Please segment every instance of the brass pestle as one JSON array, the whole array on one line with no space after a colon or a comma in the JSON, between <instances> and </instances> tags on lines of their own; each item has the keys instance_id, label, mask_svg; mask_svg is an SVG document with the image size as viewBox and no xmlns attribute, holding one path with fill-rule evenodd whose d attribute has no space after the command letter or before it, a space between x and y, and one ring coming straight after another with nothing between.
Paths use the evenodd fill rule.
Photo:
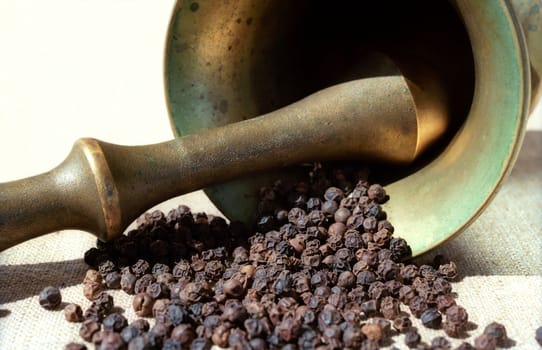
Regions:
<instances>
[{"instance_id":1,"label":"brass pestle","mask_svg":"<svg viewBox=\"0 0 542 350\"><path fill-rule=\"evenodd\" d=\"M53 170L30 178L0 184L0 251L36 236L63 229L79 229L93 233L101 240L108 241L122 234L128 225L147 209L169 198L230 180L248 174L307 161L339 159L363 159L396 164L409 164L429 148L447 130L448 120L445 94L441 90L437 80L428 75L417 75L415 82L399 74L355 80L326 88L290 105L259 117L203 131L166 142L142 146L120 146L89 138L77 139L69 156Z\"/></svg>"}]
</instances>

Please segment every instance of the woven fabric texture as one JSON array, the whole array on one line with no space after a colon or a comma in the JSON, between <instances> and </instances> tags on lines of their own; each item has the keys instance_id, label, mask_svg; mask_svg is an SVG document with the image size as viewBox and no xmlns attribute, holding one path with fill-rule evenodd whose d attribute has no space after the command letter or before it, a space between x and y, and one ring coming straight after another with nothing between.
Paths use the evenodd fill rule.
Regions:
<instances>
[{"instance_id":1,"label":"woven fabric texture","mask_svg":"<svg viewBox=\"0 0 542 350\"><path fill-rule=\"evenodd\" d=\"M512 172L491 204L471 226L458 236L435 249L419 259L429 259L438 254L442 254L456 261L460 274L459 279L453 285L459 303L467 308L472 324L467 341L480 334L489 322L497 321L506 325L511 340L510 344L520 349L536 349L537 345L534 339L534 330L542 324L542 218L542 131L529 131L526 135L523 148ZM84 251L95 245L95 239L89 234L78 231L63 231L50 234L24 243L0 253L0 349L61 348L70 341L80 341L78 334L79 325L65 321L62 311L46 311L39 306L37 295L42 288L48 285L61 287L64 302L75 302L86 308L91 303L82 296L82 281L86 268L82 258ZM162 203L159 208L166 210L183 202L196 210L216 214L220 214L200 191ZM116 305L123 309L128 319L134 319L131 303L132 298L121 291L112 291ZM427 341L444 332L429 330L419 326L422 336ZM405 348L401 337L394 337L394 346ZM458 344L462 339L453 341Z\"/></svg>"}]
</instances>

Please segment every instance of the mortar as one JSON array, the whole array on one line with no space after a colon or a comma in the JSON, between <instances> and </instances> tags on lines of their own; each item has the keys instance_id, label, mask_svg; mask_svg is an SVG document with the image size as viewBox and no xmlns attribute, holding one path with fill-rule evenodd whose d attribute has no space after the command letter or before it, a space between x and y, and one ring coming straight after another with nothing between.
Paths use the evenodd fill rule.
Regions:
<instances>
[{"instance_id":1,"label":"mortar","mask_svg":"<svg viewBox=\"0 0 542 350\"><path fill-rule=\"evenodd\" d=\"M187 135L201 129L237 122L275 109L328 85L356 78L381 75L382 67L367 57L371 50L385 52L413 80L429 66L434 70L449 94L451 123L441 143L433 146L432 151L406 168L377 165L374 179L385 180L391 198L385 209L398 234L411 244L415 255L426 251L452 237L474 221L491 200L512 168L521 144L528 115L540 96L540 72L542 68L542 5L540 1L417 1L399 4L358 2L354 4L333 4L324 1L270 2L255 3L248 1L218 3L205 1L178 2L170 25L166 55L166 90L172 126L177 135ZM227 217L252 220L256 206L258 189L292 173L291 169L240 179L204 190L210 198Z\"/></svg>"}]
</instances>

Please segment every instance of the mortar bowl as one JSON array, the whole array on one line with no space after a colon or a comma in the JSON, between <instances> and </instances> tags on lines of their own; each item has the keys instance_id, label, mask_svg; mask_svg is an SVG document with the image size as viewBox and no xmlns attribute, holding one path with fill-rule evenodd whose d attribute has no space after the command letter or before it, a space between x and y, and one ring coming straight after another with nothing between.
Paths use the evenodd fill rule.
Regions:
<instances>
[{"instance_id":1,"label":"mortar bowl","mask_svg":"<svg viewBox=\"0 0 542 350\"><path fill-rule=\"evenodd\" d=\"M531 85L528 54L520 25L508 1L437 1L419 0L392 5L361 2L336 4L323 1L249 1L221 2L202 0L195 2L179 1L174 10L168 33L165 58L166 93L172 127L177 137L250 118L278 109L326 86L354 79L382 74L384 70L373 52L381 52L393 59L408 79L416 81L421 71L430 70L439 76L449 96L452 122L445 138L428 153L411 165L399 168L371 163L376 170L375 179L384 183L391 200L383 206L395 229L395 235L407 239L415 256L424 253L460 232L476 219L494 196L510 171L521 145L530 106ZM295 168L284 168L205 189L208 196L229 219L254 220L259 188L296 173Z\"/></svg>"}]
</instances>

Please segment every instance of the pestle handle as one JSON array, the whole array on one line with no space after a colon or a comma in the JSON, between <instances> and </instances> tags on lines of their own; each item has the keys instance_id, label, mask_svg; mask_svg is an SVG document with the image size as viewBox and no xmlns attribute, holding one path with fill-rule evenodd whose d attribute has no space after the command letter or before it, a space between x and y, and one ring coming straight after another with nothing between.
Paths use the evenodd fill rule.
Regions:
<instances>
[{"instance_id":1,"label":"pestle handle","mask_svg":"<svg viewBox=\"0 0 542 350\"><path fill-rule=\"evenodd\" d=\"M395 163L409 163L422 151L419 146L418 118L414 101L407 83L401 75L366 79L340 84L320 91L284 108L262 116L222 127L210 129L162 143L142 146L120 146L88 138L78 139L67 159L51 171L26 179L0 184L0 250L45 233L71 228L83 230L93 233L103 240L109 240L121 234L128 225L147 209L167 199L254 172L315 160L338 159L370 159Z\"/></svg>"}]
</instances>

